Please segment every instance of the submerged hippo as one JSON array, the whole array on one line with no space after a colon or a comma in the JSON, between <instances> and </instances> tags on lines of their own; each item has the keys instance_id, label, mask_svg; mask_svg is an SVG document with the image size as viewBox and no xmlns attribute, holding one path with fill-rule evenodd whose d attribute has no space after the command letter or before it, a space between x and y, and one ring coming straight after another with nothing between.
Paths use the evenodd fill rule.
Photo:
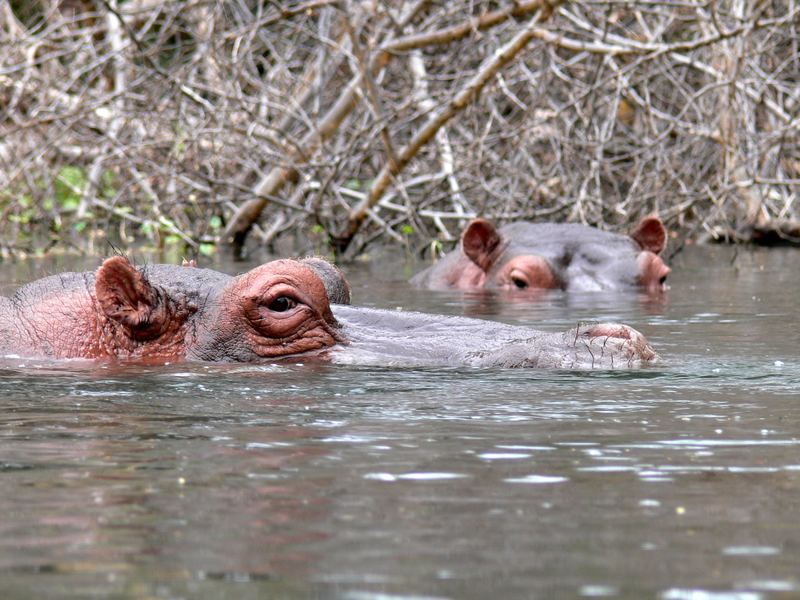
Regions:
<instances>
[{"instance_id":1,"label":"submerged hippo","mask_svg":"<svg viewBox=\"0 0 800 600\"><path fill-rule=\"evenodd\" d=\"M469 223L462 234L460 248L446 255L442 260L413 277L411 284L432 289L459 289L463 290L494 289L520 290L563 289L569 292L633 289L638 288L652 293L663 290L669 269L659 256L666 244L666 231L658 217L649 216L640 221L629 236L606 232L584 225L517 222L497 228L486 219L475 219Z\"/></svg>"},{"instance_id":2,"label":"submerged hippo","mask_svg":"<svg viewBox=\"0 0 800 600\"><path fill-rule=\"evenodd\" d=\"M656 360L656 355L643 336L631 327L615 324L586 325L561 333L549 333L474 319L349 307L349 288L339 269L320 259L276 260L235 277L208 269L169 265L135 266L121 255L106 259L96 272L54 275L23 286L12 297L0 297L0 355L101 359L106 358L130 358L162 361L185 360L253 362L302 355L340 363L396 366L445 365L522 367L605 368L636 366Z\"/></svg>"}]
</instances>

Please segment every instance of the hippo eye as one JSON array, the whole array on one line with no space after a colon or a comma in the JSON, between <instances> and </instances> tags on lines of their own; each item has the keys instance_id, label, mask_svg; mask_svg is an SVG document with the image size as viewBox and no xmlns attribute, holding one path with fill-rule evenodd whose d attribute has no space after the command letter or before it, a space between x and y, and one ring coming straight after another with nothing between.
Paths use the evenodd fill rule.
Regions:
<instances>
[{"instance_id":1,"label":"hippo eye","mask_svg":"<svg viewBox=\"0 0 800 600\"><path fill-rule=\"evenodd\" d=\"M518 277L512 277L512 282L517 289L525 289L528 287L528 283L524 280Z\"/></svg>"},{"instance_id":2,"label":"hippo eye","mask_svg":"<svg viewBox=\"0 0 800 600\"><path fill-rule=\"evenodd\" d=\"M267 307L270 311L277 312L285 312L293 308L297 305L296 301L286 296L279 296L274 299Z\"/></svg>"}]
</instances>

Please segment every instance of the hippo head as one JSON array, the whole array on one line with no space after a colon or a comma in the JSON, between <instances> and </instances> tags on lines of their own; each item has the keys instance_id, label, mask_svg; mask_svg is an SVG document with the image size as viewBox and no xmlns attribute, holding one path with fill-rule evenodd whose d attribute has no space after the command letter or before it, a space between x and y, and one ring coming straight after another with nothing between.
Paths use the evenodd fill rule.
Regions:
<instances>
[{"instance_id":1,"label":"hippo head","mask_svg":"<svg viewBox=\"0 0 800 600\"><path fill-rule=\"evenodd\" d=\"M232 280L219 294L208 311L208 317L199 324L197 341L189 350L188 357L204 360L230 360L248 362L310 352L332 346L341 340L336 322L332 314L325 284L312 267L292 260L278 260L256 268Z\"/></svg>"},{"instance_id":2,"label":"hippo head","mask_svg":"<svg viewBox=\"0 0 800 600\"><path fill-rule=\"evenodd\" d=\"M329 297L340 303L349 302L349 288L336 267L318 259L272 261L235 278L205 269L174 267L159 265L138 269L118 255L106 260L96 273L95 288L102 342L108 355L152 357L161 359L186 358L214 361L254 361L313 351L332 346L341 340L336 322L331 312Z\"/></svg>"},{"instance_id":3,"label":"hippo head","mask_svg":"<svg viewBox=\"0 0 800 600\"><path fill-rule=\"evenodd\" d=\"M461 247L463 254L470 261L461 261L460 268L452 269L449 286L464 289L484 288L505 290L582 289L615 289L630 285L639 287L649 292L664 290L666 277L670 270L659 256L666 244L666 230L658 217L650 216L642 219L628 236L622 236L579 225L516 223L497 229L489 220L477 219L470 222L461 235Z\"/></svg>"},{"instance_id":4,"label":"hippo head","mask_svg":"<svg viewBox=\"0 0 800 600\"><path fill-rule=\"evenodd\" d=\"M561 284L547 260L541 256L528 253L509 253L510 240L504 239L492 223L484 219L475 219L468 224L461 236L462 252L472 261L472 266L465 269L466 279L470 279L471 286L502 289L530 290L560 288Z\"/></svg>"}]
</instances>

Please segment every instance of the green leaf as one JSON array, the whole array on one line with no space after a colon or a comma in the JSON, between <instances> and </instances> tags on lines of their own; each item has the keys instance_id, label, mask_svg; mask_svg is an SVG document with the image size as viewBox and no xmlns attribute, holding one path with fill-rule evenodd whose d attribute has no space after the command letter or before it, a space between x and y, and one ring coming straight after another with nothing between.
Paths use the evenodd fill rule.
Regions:
<instances>
[{"instance_id":1,"label":"green leaf","mask_svg":"<svg viewBox=\"0 0 800 600\"><path fill-rule=\"evenodd\" d=\"M99 195L103 198L111 198L116 195L117 190L115 184L115 179L114 172L110 170L105 170L101 175L99 185Z\"/></svg>"},{"instance_id":2,"label":"green leaf","mask_svg":"<svg viewBox=\"0 0 800 600\"><path fill-rule=\"evenodd\" d=\"M74 210L79 205L81 196L86 185L86 176L85 172L82 168L70 166L66 166L59 170L54 183L56 202L65 209L70 210Z\"/></svg>"},{"instance_id":3,"label":"green leaf","mask_svg":"<svg viewBox=\"0 0 800 600\"><path fill-rule=\"evenodd\" d=\"M162 215L159 217L158 221L162 228L169 231L173 231L177 228L172 220Z\"/></svg>"}]
</instances>

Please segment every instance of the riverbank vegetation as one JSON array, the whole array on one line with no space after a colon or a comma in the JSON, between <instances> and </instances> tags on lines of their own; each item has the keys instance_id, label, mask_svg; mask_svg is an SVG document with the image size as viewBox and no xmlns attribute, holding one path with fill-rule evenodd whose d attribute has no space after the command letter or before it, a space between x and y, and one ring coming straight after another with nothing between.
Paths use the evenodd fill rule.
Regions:
<instances>
[{"instance_id":1,"label":"riverbank vegetation","mask_svg":"<svg viewBox=\"0 0 800 600\"><path fill-rule=\"evenodd\" d=\"M288 247L293 253L322 252L349 259L377 244L395 244L416 253L451 245L469 217L580 222L620 232L645 214L657 212L675 237L674 246L702 239L797 241L800 236L800 6L796 1L694 0L463 0L283 0L11 0L0 7L0 249L7 256L65 246L91 252L107 241L184 247L187 254L210 254L219 248Z\"/></svg>"}]
</instances>

